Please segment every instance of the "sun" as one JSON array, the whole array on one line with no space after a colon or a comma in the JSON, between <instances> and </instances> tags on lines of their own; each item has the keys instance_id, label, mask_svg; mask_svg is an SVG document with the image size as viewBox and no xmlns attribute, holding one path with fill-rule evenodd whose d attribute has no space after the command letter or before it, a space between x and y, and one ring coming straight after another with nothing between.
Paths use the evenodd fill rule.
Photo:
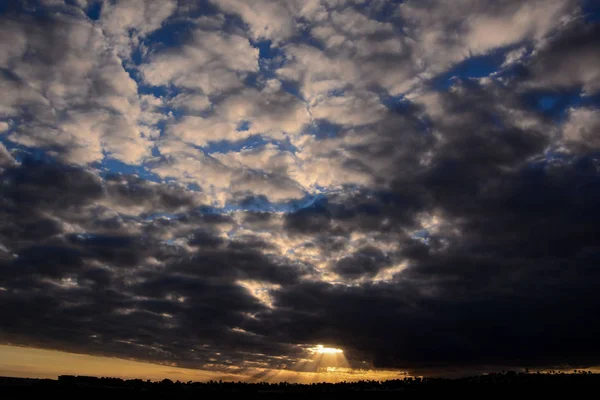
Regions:
<instances>
[{"instance_id":1,"label":"sun","mask_svg":"<svg viewBox=\"0 0 600 400\"><path fill-rule=\"evenodd\" d=\"M312 352L318 354L340 354L344 353L342 349L335 348L325 347L322 345L317 345L316 347L309 349Z\"/></svg>"}]
</instances>

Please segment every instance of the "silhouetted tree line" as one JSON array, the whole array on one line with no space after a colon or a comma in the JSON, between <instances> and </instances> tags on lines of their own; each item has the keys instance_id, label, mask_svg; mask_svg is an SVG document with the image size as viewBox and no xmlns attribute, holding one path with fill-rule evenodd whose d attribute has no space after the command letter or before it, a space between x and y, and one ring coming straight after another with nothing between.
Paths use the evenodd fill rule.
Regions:
<instances>
[{"instance_id":1,"label":"silhouetted tree line","mask_svg":"<svg viewBox=\"0 0 600 400\"><path fill-rule=\"evenodd\" d=\"M600 388L600 374L576 370L572 373L556 372L541 373L517 372L511 371L459 378L420 378L406 377L402 379L381 381L373 380L366 380L351 382L302 384L285 382L277 383L261 382L257 383L216 381L200 382L183 382L166 379L155 381L136 379L126 380L118 378L62 375L57 380L43 379L0 378L0 393L37 393L46 395L67 393L82 394L111 394L120 392L130 394L165 394L176 395L180 398L192 397L201 394L263 394L267 395L286 394L349 393L362 392L366 394L407 392L420 393L461 393L465 392L492 393L506 392L540 394L562 392L571 394L578 389L585 390Z\"/></svg>"}]
</instances>

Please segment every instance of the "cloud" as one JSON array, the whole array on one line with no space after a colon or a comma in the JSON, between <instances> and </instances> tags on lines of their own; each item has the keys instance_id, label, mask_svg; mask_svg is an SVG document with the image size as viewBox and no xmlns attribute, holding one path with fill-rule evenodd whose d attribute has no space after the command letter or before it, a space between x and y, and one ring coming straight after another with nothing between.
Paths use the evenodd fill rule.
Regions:
<instances>
[{"instance_id":1,"label":"cloud","mask_svg":"<svg viewBox=\"0 0 600 400\"><path fill-rule=\"evenodd\" d=\"M576 26L547 42L528 66L528 70L531 75L531 86L537 87L562 89L563 88L582 87L583 91L589 94L597 93L600 89L600 74L591 66L598 62L600 55L598 48L598 40L599 30L597 26Z\"/></svg>"},{"instance_id":2,"label":"cloud","mask_svg":"<svg viewBox=\"0 0 600 400\"><path fill-rule=\"evenodd\" d=\"M270 258L251 246L219 239L217 226L228 221L225 217L212 218L192 212L194 205L187 193L128 177L110 177L103 181L92 173L77 168L32 161L26 161L2 172L3 224L0 239L4 249L11 249L12 257L0 259L3 273L0 279L3 301L25 311L35 323L23 324L17 314L3 310L9 329L3 331L3 340L77 351L83 345L98 354L128 356L154 361L169 354L175 356L179 350L158 344L152 335L188 336L190 341L185 346L198 347L199 354L183 362L198 367L209 361L217 350L202 350L202 345L228 337L236 350L225 357L233 357L236 351L252 351L258 353L275 345L261 339L244 339L230 333L231 329L242 325L249 317L244 315L265 308L239 281L294 283L311 270L290 260ZM92 220L92 214L100 207L125 206L129 203L146 204L148 212L188 210L166 227L195 248L164 243L162 218L148 219L146 211L128 216L116 213L121 223L108 223L99 228L99 221ZM50 323L43 322L42 315L49 312L55 316ZM36 296L23 295L33 288L40 290ZM206 229L202 241L196 230L200 227ZM132 223L145 228L135 231L127 226ZM133 334L143 326L149 335ZM218 246L204 246L210 242Z\"/></svg>"},{"instance_id":3,"label":"cloud","mask_svg":"<svg viewBox=\"0 0 600 400\"><path fill-rule=\"evenodd\" d=\"M334 271L343 276L355 279L364 276L364 275L373 277L378 273L381 268L389 264L389 258L379 249L372 247L365 247L356 252L337 261L333 268Z\"/></svg>"},{"instance_id":4,"label":"cloud","mask_svg":"<svg viewBox=\"0 0 600 400\"><path fill-rule=\"evenodd\" d=\"M4 145L0 143L0 166L3 167L3 166L13 164L15 161L12 155L9 153Z\"/></svg>"},{"instance_id":5,"label":"cloud","mask_svg":"<svg viewBox=\"0 0 600 400\"><path fill-rule=\"evenodd\" d=\"M517 44L527 40L540 41L575 15L577 11L576 2L571 0L529 1L518 1L508 0L496 2L481 2L474 0L466 0L450 3L432 0L424 2L410 1L399 5L399 14L407 24L407 33L417 41L419 53L431 72L436 73L472 55L484 54L494 49Z\"/></svg>"},{"instance_id":6,"label":"cloud","mask_svg":"<svg viewBox=\"0 0 600 400\"><path fill-rule=\"evenodd\" d=\"M214 113L208 116L186 115L178 120L170 121L167 126L167 134L198 146L205 146L212 142L216 142L224 140L237 141L259 134L265 137L271 137L277 139L283 139L286 133L292 134L296 133L309 123L309 115L306 109L306 105L295 97L279 88L281 83L269 81L263 90L247 89L228 96L222 101L214 105ZM185 108L195 107L196 102L200 101L200 108L204 105L204 97L200 97L180 94L173 99L174 105L185 100ZM241 123L245 123L249 126L244 130L238 129Z\"/></svg>"},{"instance_id":7,"label":"cloud","mask_svg":"<svg viewBox=\"0 0 600 400\"><path fill-rule=\"evenodd\" d=\"M150 144L141 136L138 121L140 109L136 83L124 70L119 59L106 44L103 34L97 27L78 17L61 14L43 17L9 15L3 17L3 29L9 33L2 36L2 47L8 47L12 50L5 53L0 66L11 73L2 75L1 82L7 93L0 107L4 117L24 119L24 123L17 126L10 135L11 140L29 146L40 147L55 151L64 159L77 164L84 164L100 160L104 157L103 152L108 152L113 157L127 163L136 163L149 154Z\"/></svg>"},{"instance_id":8,"label":"cloud","mask_svg":"<svg viewBox=\"0 0 600 400\"><path fill-rule=\"evenodd\" d=\"M103 2L99 19L94 21L83 12L89 4L77 6L36 2L31 9L19 6L0 15L0 225L0 342L122 357L203 369L243 373L249 368L288 368L306 357L306 349L324 342L344 349L351 367L389 368L418 374L464 368L590 366L600 363L599 326L588 310L598 309L599 202L597 24L582 17L578 3L569 0L527 1L260 1L255 4L229 0L208 2Z\"/></svg>"},{"instance_id":9,"label":"cloud","mask_svg":"<svg viewBox=\"0 0 600 400\"><path fill-rule=\"evenodd\" d=\"M251 35L256 40L266 39L271 40L276 43L281 40L285 40L295 33L295 25L294 10L299 2L282 2L271 0L261 0L251 5L246 2L238 0L214 0L213 2L220 7L223 11L239 15L249 26Z\"/></svg>"},{"instance_id":10,"label":"cloud","mask_svg":"<svg viewBox=\"0 0 600 400\"><path fill-rule=\"evenodd\" d=\"M598 135L600 131L600 112L598 109L582 108L577 109L571 109L569 112L569 120L565 124L563 130L563 137L566 142L573 145L591 149L598 148L600 144Z\"/></svg>"},{"instance_id":11,"label":"cloud","mask_svg":"<svg viewBox=\"0 0 600 400\"><path fill-rule=\"evenodd\" d=\"M316 119L323 119L336 124L353 126L368 125L379 121L385 116L386 109L381 103L378 97L374 93L348 92L341 96L335 97L325 97L322 101L316 100L311 107L311 115Z\"/></svg>"},{"instance_id":12,"label":"cloud","mask_svg":"<svg viewBox=\"0 0 600 400\"><path fill-rule=\"evenodd\" d=\"M124 58L129 58L130 54L139 44L141 38L161 27L164 21L175 12L177 3L175 0L169 0L165 1L155 0L148 1L144 0L123 0L114 3L108 2L103 2L101 11L100 20L102 28L106 35L110 37L120 56Z\"/></svg>"},{"instance_id":13,"label":"cloud","mask_svg":"<svg viewBox=\"0 0 600 400\"><path fill-rule=\"evenodd\" d=\"M148 63L145 64L140 68L146 82L154 86L167 85L171 84L180 87L196 90L200 90L207 95L218 93L242 87L242 78L245 73L258 71L258 49L253 48L247 39L238 35L198 29L193 34L190 41L177 48L165 50L152 56Z\"/></svg>"}]
</instances>

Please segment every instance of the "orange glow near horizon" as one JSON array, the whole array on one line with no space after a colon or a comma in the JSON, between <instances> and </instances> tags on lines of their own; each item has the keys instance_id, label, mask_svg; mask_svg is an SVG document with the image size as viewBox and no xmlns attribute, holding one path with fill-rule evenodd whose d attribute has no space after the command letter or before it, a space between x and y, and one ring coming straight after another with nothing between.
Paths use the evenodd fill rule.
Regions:
<instances>
[{"instance_id":1,"label":"orange glow near horizon","mask_svg":"<svg viewBox=\"0 0 600 400\"><path fill-rule=\"evenodd\" d=\"M407 375L400 371L372 370L367 369L359 370L350 368L342 350L321 346L323 351L309 351L311 357L297 363L292 369L280 370L276 369L234 368L229 372L219 372L170 366L123 359L62 352L61 351L6 345L0 345L0 376L7 376L27 378L42 378L55 379L60 375L80 375L129 379L138 379L158 381L166 378L183 382L216 380L254 382L277 382L306 383L398 379Z\"/></svg>"}]
</instances>

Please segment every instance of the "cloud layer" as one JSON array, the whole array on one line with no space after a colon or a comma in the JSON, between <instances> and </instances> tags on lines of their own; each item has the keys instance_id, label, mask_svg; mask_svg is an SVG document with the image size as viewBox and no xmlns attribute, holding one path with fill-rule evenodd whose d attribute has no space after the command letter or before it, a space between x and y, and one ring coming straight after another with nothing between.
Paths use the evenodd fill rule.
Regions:
<instances>
[{"instance_id":1,"label":"cloud layer","mask_svg":"<svg viewBox=\"0 0 600 400\"><path fill-rule=\"evenodd\" d=\"M461 368L587 366L600 364L599 325L592 311L599 306L600 168L600 93L598 21L583 2L573 0L523 1L360 1L356 0L266 1L144 1L12 1L0 13L0 216L0 338L1 342L113 356L211 370L294 369L313 345L328 344L343 348L352 367L428 372Z\"/></svg>"}]
</instances>

